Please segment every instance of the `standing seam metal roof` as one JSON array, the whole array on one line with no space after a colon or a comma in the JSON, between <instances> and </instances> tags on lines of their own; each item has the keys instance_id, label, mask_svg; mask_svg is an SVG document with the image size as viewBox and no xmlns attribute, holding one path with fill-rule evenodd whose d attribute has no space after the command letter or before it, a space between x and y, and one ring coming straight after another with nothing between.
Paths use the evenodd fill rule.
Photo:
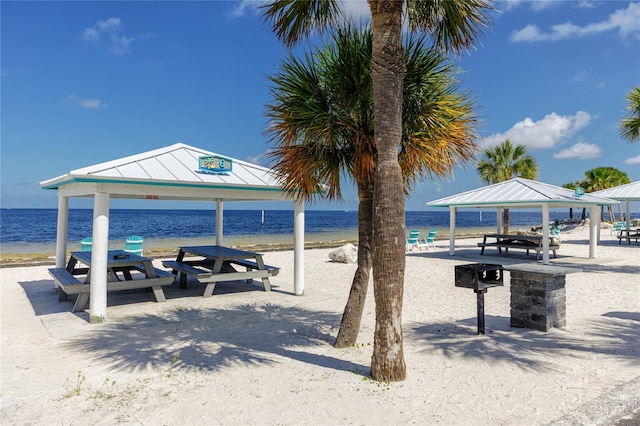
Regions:
<instances>
[{"instance_id":1,"label":"standing seam metal roof","mask_svg":"<svg viewBox=\"0 0 640 426\"><path fill-rule=\"evenodd\" d=\"M516 178L510 180L425 203L431 207L449 207L456 206L479 207L488 206L523 207L538 206L542 204L567 205L604 205L617 204L613 200L588 194L581 196L576 195L572 190L522 178Z\"/></svg>"}]
</instances>

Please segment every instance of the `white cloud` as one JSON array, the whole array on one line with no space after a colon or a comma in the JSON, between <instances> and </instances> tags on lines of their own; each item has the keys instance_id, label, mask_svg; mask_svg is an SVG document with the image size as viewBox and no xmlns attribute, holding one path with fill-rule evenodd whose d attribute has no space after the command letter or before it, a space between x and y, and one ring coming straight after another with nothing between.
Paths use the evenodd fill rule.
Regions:
<instances>
[{"instance_id":1,"label":"white cloud","mask_svg":"<svg viewBox=\"0 0 640 426\"><path fill-rule=\"evenodd\" d=\"M581 26L568 22L552 26L550 31L546 33L534 25L530 24L526 25L523 29L513 32L510 38L512 42L531 41L554 41L569 38L575 38L593 35L609 31L616 31L623 37L635 33L640 34L640 3L634 3L632 1L626 9L620 9L611 14L607 20Z\"/></svg>"},{"instance_id":2,"label":"white cloud","mask_svg":"<svg viewBox=\"0 0 640 426\"><path fill-rule=\"evenodd\" d=\"M562 159L575 158L583 160L586 159L591 159L600 157L602 154L602 150L596 145L583 142L579 142L561 151L552 155L554 159Z\"/></svg>"},{"instance_id":3,"label":"white cloud","mask_svg":"<svg viewBox=\"0 0 640 426\"><path fill-rule=\"evenodd\" d=\"M526 118L518 123L514 124L512 128L502 133L496 133L480 140L479 145L484 149L501 143L508 139L515 144L522 144L533 150L538 149L553 148L564 140L570 137L578 130L587 126L593 117L589 113L582 111L578 111L575 115L565 116L560 116L554 112L547 115L542 119L538 121L534 121L530 118Z\"/></svg>"},{"instance_id":4,"label":"white cloud","mask_svg":"<svg viewBox=\"0 0 640 426\"><path fill-rule=\"evenodd\" d=\"M65 97L64 103L69 105L73 105L88 109L98 109L106 107L106 103L99 99L93 98L80 98L73 94Z\"/></svg>"},{"instance_id":5,"label":"white cloud","mask_svg":"<svg viewBox=\"0 0 640 426\"><path fill-rule=\"evenodd\" d=\"M640 155L638 156L626 159L624 163L630 165L640 165Z\"/></svg>"},{"instance_id":6,"label":"white cloud","mask_svg":"<svg viewBox=\"0 0 640 426\"><path fill-rule=\"evenodd\" d=\"M120 18L111 17L106 20L99 20L94 27L87 28L83 33L82 39L89 42L98 42L104 39L106 39L109 44L109 52L115 55L122 55L129 52L131 44L135 41L135 38L122 35L120 33L122 26L122 22Z\"/></svg>"}]
</instances>

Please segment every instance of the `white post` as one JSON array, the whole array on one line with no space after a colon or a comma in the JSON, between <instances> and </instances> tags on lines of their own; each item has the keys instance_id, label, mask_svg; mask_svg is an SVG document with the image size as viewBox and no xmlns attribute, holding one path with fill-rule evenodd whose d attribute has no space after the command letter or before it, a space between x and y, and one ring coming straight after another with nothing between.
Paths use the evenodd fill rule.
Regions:
<instances>
[{"instance_id":1,"label":"white post","mask_svg":"<svg viewBox=\"0 0 640 426\"><path fill-rule=\"evenodd\" d=\"M456 218L457 208L455 207L450 207L450 234L449 249L449 253L452 257L455 253L455 240Z\"/></svg>"},{"instance_id":2,"label":"white post","mask_svg":"<svg viewBox=\"0 0 640 426\"><path fill-rule=\"evenodd\" d=\"M296 200L294 203L294 295L304 295L304 211L304 202L300 200Z\"/></svg>"},{"instance_id":3,"label":"white post","mask_svg":"<svg viewBox=\"0 0 640 426\"><path fill-rule=\"evenodd\" d=\"M69 198L67 197L59 196L58 201L57 231L56 242L56 268L62 268L66 266L66 256L68 232L68 214Z\"/></svg>"},{"instance_id":4,"label":"white post","mask_svg":"<svg viewBox=\"0 0 640 426\"><path fill-rule=\"evenodd\" d=\"M108 251L109 227L109 194L104 192L96 192L94 198L91 264L90 279L90 309L89 322L93 324L105 322L107 318L107 273Z\"/></svg>"},{"instance_id":5,"label":"white post","mask_svg":"<svg viewBox=\"0 0 640 426\"><path fill-rule=\"evenodd\" d=\"M598 242L597 238L599 233L600 218L598 206L594 206L590 208L590 219L589 246L589 258L597 258L597 248Z\"/></svg>"},{"instance_id":6,"label":"white post","mask_svg":"<svg viewBox=\"0 0 640 426\"><path fill-rule=\"evenodd\" d=\"M217 199L216 202L216 245L223 246L223 203L222 199Z\"/></svg>"},{"instance_id":7,"label":"white post","mask_svg":"<svg viewBox=\"0 0 640 426\"><path fill-rule=\"evenodd\" d=\"M625 205L625 217L627 233L629 233L631 225L630 214L630 201L628 200L626 200Z\"/></svg>"},{"instance_id":8,"label":"white post","mask_svg":"<svg viewBox=\"0 0 640 426\"><path fill-rule=\"evenodd\" d=\"M543 255L542 262L545 266L549 264L549 205L543 202L542 207L542 233L543 251Z\"/></svg>"}]
</instances>

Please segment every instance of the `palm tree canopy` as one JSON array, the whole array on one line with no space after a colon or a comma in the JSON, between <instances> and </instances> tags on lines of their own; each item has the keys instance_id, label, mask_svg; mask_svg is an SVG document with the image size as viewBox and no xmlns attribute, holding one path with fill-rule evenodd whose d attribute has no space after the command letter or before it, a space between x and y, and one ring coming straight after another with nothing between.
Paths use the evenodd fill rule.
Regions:
<instances>
[{"instance_id":1,"label":"palm tree canopy","mask_svg":"<svg viewBox=\"0 0 640 426\"><path fill-rule=\"evenodd\" d=\"M357 182L372 180L377 156L374 137L373 96L371 68L372 33L370 29L360 31L348 25L332 33L333 43L307 54L302 61L291 55L281 63L278 74L271 76L273 101L267 107L267 115L270 121L266 131L273 149L269 155L286 188L308 199L318 195L321 186L326 186L328 198L341 198L341 178L346 174ZM473 159L475 151L474 137L477 121L473 113L473 104L464 93L459 93L453 65L433 48L426 45L424 37L407 39L406 68L403 102L404 117L402 141L399 156L406 191L410 191L415 180L436 176L442 177L452 172L455 164Z\"/></svg>"},{"instance_id":2,"label":"palm tree canopy","mask_svg":"<svg viewBox=\"0 0 640 426\"><path fill-rule=\"evenodd\" d=\"M458 53L462 50L468 51L482 35L482 31L491 23L489 12L493 10L491 0L405 0L405 10L410 29L415 32L419 31L428 33L438 48L444 51L451 51ZM302 39L310 36L313 31L322 32L328 27L335 26L345 17L337 0L274 0L262 6L264 19L271 24L278 39L287 46L292 46ZM369 0L372 11L384 8L385 1Z\"/></svg>"},{"instance_id":3,"label":"palm tree canopy","mask_svg":"<svg viewBox=\"0 0 640 426\"><path fill-rule=\"evenodd\" d=\"M522 145L512 145L508 138L503 143L487 149L484 152L484 158L478 162L477 170L484 182L492 184L508 180L516 177L520 177L533 180L537 178L537 163L534 158L526 153L526 146Z\"/></svg>"},{"instance_id":4,"label":"palm tree canopy","mask_svg":"<svg viewBox=\"0 0 640 426\"><path fill-rule=\"evenodd\" d=\"M579 182L583 185L586 192L594 192L630 183L631 181L626 173L612 167L596 167L598 168L591 169L585 172L585 179Z\"/></svg>"},{"instance_id":5,"label":"palm tree canopy","mask_svg":"<svg viewBox=\"0 0 640 426\"><path fill-rule=\"evenodd\" d=\"M621 120L620 129L621 136L629 142L635 142L640 140L640 88L635 86L627 95L628 104L625 109L627 112L625 117Z\"/></svg>"},{"instance_id":6,"label":"palm tree canopy","mask_svg":"<svg viewBox=\"0 0 640 426\"><path fill-rule=\"evenodd\" d=\"M307 0L303 1L291 0L276 0L262 6L264 19L271 22L277 37L281 42L290 47L302 39L308 37L314 31L323 32L326 28L334 26L343 15L337 0Z\"/></svg>"}]
</instances>

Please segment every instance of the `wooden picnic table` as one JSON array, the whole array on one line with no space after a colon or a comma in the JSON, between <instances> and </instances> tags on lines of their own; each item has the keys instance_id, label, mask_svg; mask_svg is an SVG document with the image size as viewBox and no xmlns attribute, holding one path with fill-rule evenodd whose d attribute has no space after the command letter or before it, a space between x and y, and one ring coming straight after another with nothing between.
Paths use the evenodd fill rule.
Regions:
<instances>
[{"instance_id":1,"label":"wooden picnic table","mask_svg":"<svg viewBox=\"0 0 640 426\"><path fill-rule=\"evenodd\" d=\"M501 255L503 247L505 250L505 257L508 256L508 249L525 249L528 256L530 250L536 251L536 258L542 252L543 248L541 235L528 235L506 234L485 234L482 243L478 243L478 246L481 247L481 255L484 255L485 247L496 247ZM549 250L553 252L554 257L556 257L556 252L559 248L559 244L553 244L549 243ZM487 242L487 239L495 239L495 242Z\"/></svg>"},{"instance_id":2,"label":"wooden picnic table","mask_svg":"<svg viewBox=\"0 0 640 426\"><path fill-rule=\"evenodd\" d=\"M640 238L640 228L632 229L628 229L624 228L619 231L618 237L619 241L619 244L621 244L623 239L627 240L628 244L631 244L631 240L634 239L636 243L637 243Z\"/></svg>"},{"instance_id":3,"label":"wooden picnic table","mask_svg":"<svg viewBox=\"0 0 640 426\"><path fill-rule=\"evenodd\" d=\"M111 291L148 288L152 288L157 302L164 302L166 299L161 286L171 284L174 278L172 274L154 267L151 259L121 250L109 250L107 260L107 290ZM76 294L78 295L72 311L81 311L86 307L90 294L91 267L92 261L91 251L73 251L65 268L50 268L49 272L56 284L60 301L66 301L68 295Z\"/></svg>"},{"instance_id":4,"label":"wooden picnic table","mask_svg":"<svg viewBox=\"0 0 640 426\"><path fill-rule=\"evenodd\" d=\"M182 246L175 261L171 260L163 261L163 266L170 268L176 276L180 275L180 288L186 288L187 275L194 276L199 282L207 284L202 297L211 297L218 281L228 281L261 279L265 290L270 292L271 288L269 277L276 276L280 268L264 264L262 254L254 252L241 250L217 245L209 245L207 246ZM236 267L244 267L246 271L238 271ZM185 257L190 258L185 261Z\"/></svg>"}]
</instances>

